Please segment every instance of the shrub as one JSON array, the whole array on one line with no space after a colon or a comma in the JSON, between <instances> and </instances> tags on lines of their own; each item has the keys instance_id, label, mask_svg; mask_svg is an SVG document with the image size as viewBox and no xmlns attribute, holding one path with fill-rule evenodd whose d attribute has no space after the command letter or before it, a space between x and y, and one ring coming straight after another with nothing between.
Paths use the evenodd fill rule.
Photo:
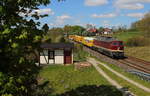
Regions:
<instances>
[{"instance_id":1,"label":"shrub","mask_svg":"<svg viewBox=\"0 0 150 96\"><path fill-rule=\"evenodd\" d=\"M128 40L126 43L126 45L131 47L138 46L143 46L150 45L150 39L148 38L143 37L145 36L136 36L138 37L134 37L129 39Z\"/></svg>"},{"instance_id":2,"label":"shrub","mask_svg":"<svg viewBox=\"0 0 150 96\"><path fill-rule=\"evenodd\" d=\"M59 41L60 42L65 43L63 42L67 42L66 41L64 37L61 37Z\"/></svg>"},{"instance_id":3,"label":"shrub","mask_svg":"<svg viewBox=\"0 0 150 96\"><path fill-rule=\"evenodd\" d=\"M79 44L75 44L74 55L74 60L77 61L86 61L86 58L89 54L83 50L83 46Z\"/></svg>"}]
</instances>

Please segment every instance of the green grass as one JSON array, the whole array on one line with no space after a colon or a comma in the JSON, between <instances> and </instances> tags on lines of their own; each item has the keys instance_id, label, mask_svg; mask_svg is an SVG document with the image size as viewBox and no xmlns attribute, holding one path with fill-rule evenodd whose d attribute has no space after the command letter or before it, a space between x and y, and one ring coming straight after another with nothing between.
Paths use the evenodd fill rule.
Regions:
<instances>
[{"instance_id":1,"label":"green grass","mask_svg":"<svg viewBox=\"0 0 150 96\"><path fill-rule=\"evenodd\" d=\"M39 75L40 78L43 78L43 80L39 82L50 81L50 83L54 91L53 94L58 94L63 93L72 89L74 89L81 86L86 85L108 85L109 83L101 76L99 74L94 68L95 67L84 68L79 70L75 69L73 65L66 66L57 65L53 65L45 67L41 70L41 71Z\"/></svg>"},{"instance_id":2,"label":"green grass","mask_svg":"<svg viewBox=\"0 0 150 96\"><path fill-rule=\"evenodd\" d=\"M133 80L138 83L140 83L140 84L149 88L150 88L150 82L148 82L144 80L143 80L139 77L130 73L126 72L124 72L126 71L121 68L113 64L109 64L98 59L94 57L92 57L99 61L105 64L114 70L129 78Z\"/></svg>"},{"instance_id":3,"label":"green grass","mask_svg":"<svg viewBox=\"0 0 150 96\"><path fill-rule=\"evenodd\" d=\"M119 39L119 40L123 40L125 42L130 38L138 36L141 34L139 31L130 31L126 32L123 32L114 34L113 36Z\"/></svg>"},{"instance_id":4,"label":"green grass","mask_svg":"<svg viewBox=\"0 0 150 96\"><path fill-rule=\"evenodd\" d=\"M142 47L126 47L125 50L125 54L131 56L135 57L148 61L150 61L150 46L144 46Z\"/></svg>"},{"instance_id":5,"label":"green grass","mask_svg":"<svg viewBox=\"0 0 150 96\"><path fill-rule=\"evenodd\" d=\"M104 70L107 73L108 76L110 76L112 79L116 80L121 86L123 86L123 87L128 87L130 91L137 95L137 96L150 96L150 93L146 92L145 91L126 81L127 81L117 76L117 75L114 74L115 74L110 71L103 66L101 65L98 66L103 69L102 70ZM136 81L141 82L141 81L135 79L135 77L132 78L132 79L135 79ZM119 72L123 73L120 70ZM146 85L146 83L143 84ZM130 76L128 75L128 77ZM113 68L114 68L114 67ZM116 68L115 69L116 69ZM127 74L126 74L127 75ZM148 83L147 84L148 84ZM147 86L148 86L148 85Z\"/></svg>"}]
</instances>

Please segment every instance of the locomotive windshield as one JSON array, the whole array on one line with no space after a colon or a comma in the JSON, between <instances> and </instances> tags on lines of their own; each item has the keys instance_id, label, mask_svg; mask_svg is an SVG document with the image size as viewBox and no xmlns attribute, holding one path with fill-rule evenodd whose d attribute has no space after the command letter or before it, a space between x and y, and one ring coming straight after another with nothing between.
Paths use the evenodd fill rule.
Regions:
<instances>
[{"instance_id":1,"label":"locomotive windshield","mask_svg":"<svg viewBox=\"0 0 150 96\"><path fill-rule=\"evenodd\" d=\"M119 42L119 45L122 46L123 44L123 42Z\"/></svg>"},{"instance_id":2,"label":"locomotive windshield","mask_svg":"<svg viewBox=\"0 0 150 96\"><path fill-rule=\"evenodd\" d=\"M117 42L114 42L113 45L118 45Z\"/></svg>"},{"instance_id":3,"label":"locomotive windshield","mask_svg":"<svg viewBox=\"0 0 150 96\"><path fill-rule=\"evenodd\" d=\"M113 42L113 45L118 46L116 45L122 46L123 44L123 42Z\"/></svg>"}]
</instances>

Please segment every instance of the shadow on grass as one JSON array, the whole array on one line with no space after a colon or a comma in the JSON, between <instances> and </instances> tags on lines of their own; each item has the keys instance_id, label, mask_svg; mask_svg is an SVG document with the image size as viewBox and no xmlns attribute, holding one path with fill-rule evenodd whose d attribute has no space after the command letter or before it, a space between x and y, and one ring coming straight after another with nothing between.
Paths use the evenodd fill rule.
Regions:
<instances>
[{"instance_id":1,"label":"shadow on grass","mask_svg":"<svg viewBox=\"0 0 150 96\"><path fill-rule=\"evenodd\" d=\"M80 87L79 87L75 89L73 89L64 93L57 95L55 96L123 96L122 92L117 89L116 87L108 85L103 85L99 86L95 85L85 85Z\"/></svg>"}]
</instances>

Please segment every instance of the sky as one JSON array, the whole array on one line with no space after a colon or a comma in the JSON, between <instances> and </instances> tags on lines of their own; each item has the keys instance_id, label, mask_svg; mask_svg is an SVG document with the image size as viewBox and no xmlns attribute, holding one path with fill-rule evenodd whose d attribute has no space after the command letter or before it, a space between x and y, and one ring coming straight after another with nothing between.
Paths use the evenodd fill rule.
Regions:
<instances>
[{"instance_id":1,"label":"sky","mask_svg":"<svg viewBox=\"0 0 150 96\"><path fill-rule=\"evenodd\" d=\"M49 5L45 6L40 6L39 8L41 9L37 10L40 14L48 14L49 16L40 20L42 23L42 24L46 23L48 24L50 28L55 27L62 27L66 25L77 25L86 26L87 24L91 24L97 27L107 27L122 26L126 25L128 27L134 22L141 19L144 15L145 14L150 11L150 0L66 0L61 2L57 2L57 0L51 0L51 2Z\"/></svg>"}]
</instances>

